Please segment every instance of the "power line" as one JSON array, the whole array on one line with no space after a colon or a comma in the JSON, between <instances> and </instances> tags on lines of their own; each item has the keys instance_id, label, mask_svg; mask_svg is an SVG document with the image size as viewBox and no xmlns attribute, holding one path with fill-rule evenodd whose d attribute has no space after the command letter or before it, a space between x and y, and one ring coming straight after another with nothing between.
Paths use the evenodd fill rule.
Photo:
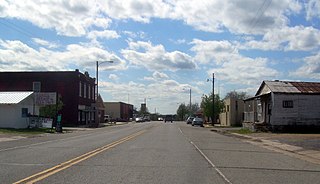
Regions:
<instances>
[{"instance_id":1,"label":"power line","mask_svg":"<svg viewBox=\"0 0 320 184\"><path fill-rule=\"evenodd\" d=\"M257 24L261 18L264 12L268 9L272 2L272 0L264 0L264 1L259 8L256 13L252 20L250 22L249 26L249 30L247 34L251 34L251 33L253 29ZM236 49L236 46L235 46L231 53L234 53ZM244 33L242 33L240 37L244 37Z\"/></svg>"},{"instance_id":2,"label":"power line","mask_svg":"<svg viewBox=\"0 0 320 184\"><path fill-rule=\"evenodd\" d=\"M15 30L15 31L20 33L22 35L28 38L33 37L35 38L38 37L37 35L33 34L30 32L26 31L26 29L21 27L22 26L19 26L15 24L4 19L0 19L0 24L1 24L5 26L10 29Z\"/></svg>"},{"instance_id":3,"label":"power line","mask_svg":"<svg viewBox=\"0 0 320 184\"><path fill-rule=\"evenodd\" d=\"M261 18L264 12L268 9L272 2L272 0L267 1L269 0L265 0L264 2L257 12L256 16L257 15L259 15L257 19L254 22L252 26L249 30L249 34L251 31L257 24ZM268 1L268 4L266 4L267 2ZM259 13L260 11L260 15Z\"/></svg>"}]
</instances>

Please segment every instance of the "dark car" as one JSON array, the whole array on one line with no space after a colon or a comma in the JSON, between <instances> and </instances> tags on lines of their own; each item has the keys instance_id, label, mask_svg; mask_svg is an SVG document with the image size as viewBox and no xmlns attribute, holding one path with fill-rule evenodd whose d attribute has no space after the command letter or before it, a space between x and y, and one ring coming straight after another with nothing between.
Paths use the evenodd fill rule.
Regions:
<instances>
[{"instance_id":1,"label":"dark car","mask_svg":"<svg viewBox=\"0 0 320 184\"><path fill-rule=\"evenodd\" d=\"M203 124L203 119L201 118L195 117L197 118L194 118L192 122L192 126L197 125L201 126L201 127L205 126Z\"/></svg>"},{"instance_id":2,"label":"dark car","mask_svg":"<svg viewBox=\"0 0 320 184\"><path fill-rule=\"evenodd\" d=\"M169 123L169 120L172 124L173 120L173 116L171 115L166 115L164 119L165 123L168 121Z\"/></svg>"}]
</instances>

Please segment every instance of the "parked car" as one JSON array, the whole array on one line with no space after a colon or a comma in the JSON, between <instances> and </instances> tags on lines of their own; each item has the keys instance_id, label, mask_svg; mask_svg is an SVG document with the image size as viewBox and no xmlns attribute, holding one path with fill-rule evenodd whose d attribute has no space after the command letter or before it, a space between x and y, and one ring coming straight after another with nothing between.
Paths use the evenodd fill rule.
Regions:
<instances>
[{"instance_id":1,"label":"parked car","mask_svg":"<svg viewBox=\"0 0 320 184\"><path fill-rule=\"evenodd\" d=\"M173 116L171 115L166 115L164 119L165 123L168 121L169 123L169 120L172 124L173 120Z\"/></svg>"},{"instance_id":2,"label":"parked car","mask_svg":"<svg viewBox=\"0 0 320 184\"><path fill-rule=\"evenodd\" d=\"M192 124L192 122L194 118L195 117L189 116L186 121L187 124Z\"/></svg>"},{"instance_id":3,"label":"parked car","mask_svg":"<svg viewBox=\"0 0 320 184\"><path fill-rule=\"evenodd\" d=\"M192 122L192 126L197 125L201 126L202 128L204 126L203 123L204 122L202 118L199 118L197 117L193 119Z\"/></svg>"},{"instance_id":4,"label":"parked car","mask_svg":"<svg viewBox=\"0 0 320 184\"><path fill-rule=\"evenodd\" d=\"M144 118L142 117L136 117L135 120L135 122L144 122Z\"/></svg>"},{"instance_id":5,"label":"parked car","mask_svg":"<svg viewBox=\"0 0 320 184\"><path fill-rule=\"evenodd\" d=\"M110 122L111 119L109 115L104 115L104 122L107 122L105 123Z\"/></svg>"},{"instance_id":6,"label":"parked car","mask_svg":"<svg viewBox=\"0 0 320 184\"><path fill-rule=\"evenodd\" d=\"M143 117L143 120L147 122L151 121L150 120L150 116L147 116L147 115Z\"/></svg>"}]
</instances>

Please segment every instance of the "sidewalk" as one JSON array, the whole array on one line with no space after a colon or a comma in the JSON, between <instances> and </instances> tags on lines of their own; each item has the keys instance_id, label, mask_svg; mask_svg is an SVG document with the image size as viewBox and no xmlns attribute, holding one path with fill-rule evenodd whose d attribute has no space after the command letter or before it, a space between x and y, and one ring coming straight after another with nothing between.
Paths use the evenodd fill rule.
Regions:
<instances>
[{"instance_id":1,"label":"sidewalk","mask_svg":"<svg viewBox=\"0 0 320 184\"><path fill-rule=\"evenodd\" d=\"M284 134L278 133L260 133L242 134L231 132L233 130L240 130L242 127L227 127L225 128L221 127L217 127L209 126L207 128L212 129L210 130L224 135L236 137L242 139L246 142L266 148L275 151L280 152L293 157L302 159L313 163L320 164L320 134L288 134L282 133Z\"/></svg>"}]
</instances>

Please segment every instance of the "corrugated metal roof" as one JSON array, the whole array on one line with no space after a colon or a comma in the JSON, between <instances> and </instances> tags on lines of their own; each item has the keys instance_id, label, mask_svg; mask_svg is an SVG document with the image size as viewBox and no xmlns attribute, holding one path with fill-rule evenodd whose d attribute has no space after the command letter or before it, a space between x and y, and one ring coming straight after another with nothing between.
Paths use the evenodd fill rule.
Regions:
<instances>
[{"instance_id":1,"label":"corrugated metal roof","mask_svg":"<svg viewBox=\"0 0 320 184\"><path fill-rule=\"evenodd\" d=\"M272 92L277 93L320 93L320 83L314 82L299 82L281 81L264 81L264 82Z\"/></svg>"},{"instance_id":2,"label":"corrugated metal roof","mask_svg":"<svg viewBox=\"0 0 320 184\"><path fill-rule=\"evenodd\" d=\"M26 91L16 91L14 92L0 92L0 104L17 104L32 94L34 92Z\"/></svg>"},{"instance_id":3,"label":"corrugated metal roof","mask_svg":"<svg viewBox=\"0 0 320 184\"><path fill-rule=\"evenodd\" d=\"M314 82L291 82L292 85L296 87L300 92L301 90L301 93L320 93L320 83Z\"/></svg>"},{"instance_id":4,"label":"corrugated metal roof","mask_svg":"<svg viewBox=\"0 0 320 184\"><path fill-rule=\"evenodd\" d=\"M285 81L264 81L265 83L269 88L272 92L276 92L289 93L300 93L300 91L294 86L289 82Z\"/></svg>"}]
</instances>

